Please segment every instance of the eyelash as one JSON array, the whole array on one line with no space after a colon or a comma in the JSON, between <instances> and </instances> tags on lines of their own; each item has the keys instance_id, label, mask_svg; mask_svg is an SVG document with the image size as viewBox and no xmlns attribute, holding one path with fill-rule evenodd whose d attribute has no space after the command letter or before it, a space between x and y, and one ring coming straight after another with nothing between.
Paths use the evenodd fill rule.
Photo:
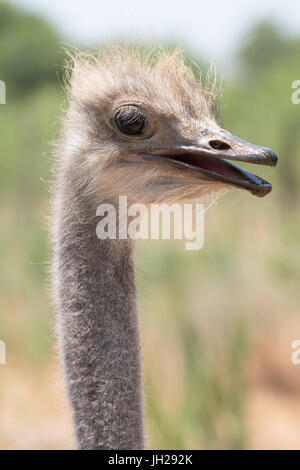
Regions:
<instances>
[{"instance_id":1,"label":"eyelash","mask_svg":"<svg viewBox=\"0 0 300 470\"><path fill-rule=\"evenodd\" d=\"M145 128L147 124L147 121L143 113L139 112L139 110L135 109L125 109L127 108L117 111L114 117L114 122L117 127L123 134L128 135L142 135ZM137 127L137 129L130 130L130 126L135 124L139 125L140 120L140 127Z\"/></svg>"}]
</instances>

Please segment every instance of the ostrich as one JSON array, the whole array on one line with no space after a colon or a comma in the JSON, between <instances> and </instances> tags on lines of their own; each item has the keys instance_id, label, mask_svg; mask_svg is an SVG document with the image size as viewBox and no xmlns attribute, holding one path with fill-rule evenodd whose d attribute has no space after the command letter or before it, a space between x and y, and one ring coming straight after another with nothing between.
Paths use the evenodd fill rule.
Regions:
<instances>
[{"instance_id":1,"label":"ostrich","mask_svg":"<svg viewBox=\"0 0 300 470\"><path fill-rule=\"evenodd\" d=\"M185 64L180 52L161 52L147 55L135 49L111 46L94 56L80 53L71 59L67 75L68 108L65 114L61 136L55 151L55 179L52 222L54 246L53 279L55 301L58 312L58 334L69 398L73 413L77 445L78 449L143 449L145 445L143 422L143 402L141 356L139 337L139 320L136 297L134 257L134 241L120 238L101 240L96 235L97 216L96 210L99 203L108 202L117 205L119 195L126 195L129 202L152 203L202 201L210 195L232 188L243 188L258 196L264 196L271 191L271 184L229 162L231 160L274 166L277 160L275 152L267 148L256 146L239 139L220 127L215 118L215 103L213 89L204 85Z\"/></svg>"}]
</instances>

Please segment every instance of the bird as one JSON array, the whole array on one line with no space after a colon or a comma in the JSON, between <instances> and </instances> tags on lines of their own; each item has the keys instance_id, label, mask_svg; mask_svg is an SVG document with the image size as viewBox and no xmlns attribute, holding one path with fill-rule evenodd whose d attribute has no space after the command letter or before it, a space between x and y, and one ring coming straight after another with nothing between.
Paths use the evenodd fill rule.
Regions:
<instances>
[{"instance_id":1,"label":"bird","mask_svg":"<svg viewBox=\"0 0 300 470\"><path fill-rule=\"evenodd\" d=\"M63 115L60 135L54 149L51 225L53 248L52 276L54 301L57 311L57 334L69 402L73 413L77 449L117 450L122 449L145 449L144 410L145 405L140 337L140 317L136 297L135 272L135 241L129 238L99 239L96 233L98 205L106 202L117 207L119 195L126 195L130 203L157 204L163 203L201 201L230 189L243 189L258 197L266 196L273 188L269 182L237 166L238 161L271 166L276 166L277 156L273 150L246 142L222 128L217 117L216 88L188 65L181 49L168 50L156 49L146 51L142 48L123 45L107 45L95 53L78 51L70 52L65 74L66 106Z\"/></svg>"}]
</instances>

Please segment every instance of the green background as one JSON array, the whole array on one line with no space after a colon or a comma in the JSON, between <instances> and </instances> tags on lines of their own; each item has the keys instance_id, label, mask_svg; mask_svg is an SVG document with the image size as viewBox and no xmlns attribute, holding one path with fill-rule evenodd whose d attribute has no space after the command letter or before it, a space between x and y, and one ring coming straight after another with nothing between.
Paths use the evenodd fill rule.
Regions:
<instances>
[{"instance_id":1,"label":"green background","mask_svg":"<svg viewBox=\"0 0 300 470\"><path fill-rule=\"evenodd\" d=\"M140 242L137 255L138 284L142 323L145 370L147 433L151 448L216 448L239 449L267 446L272 448L289 447L300 448L300 367L291 364L291 342L300 337L299 318L299 245L300 105L292 104L292 82L300 78L300 38L287 37L273 23L261 23L246 34L242 46L236 51L234 76L223 80L223 95L219 103L224 127L245 140L275 149L280 157L277 169L259 168L259 174L272 182L274 189L270 196L261 200L235 190L220 200L205 216L205 247L199 252L186 252L180 242ZM61 66L65 58L58 33L42 19L0 2L0 79L7 83L7 105L0 105L0 286L0 337L7 345L7 365L0 367L0 448L53 448L72 447L70 416L57 370L57 356L54 346L54 311L51 305L48 275L50 251L47 235L47 225L52 141L57 137L64 94L61 85ZM187 50L187 61L193 60L207 68L200 57L190 57Z\"/></svg>"}]
</instances>

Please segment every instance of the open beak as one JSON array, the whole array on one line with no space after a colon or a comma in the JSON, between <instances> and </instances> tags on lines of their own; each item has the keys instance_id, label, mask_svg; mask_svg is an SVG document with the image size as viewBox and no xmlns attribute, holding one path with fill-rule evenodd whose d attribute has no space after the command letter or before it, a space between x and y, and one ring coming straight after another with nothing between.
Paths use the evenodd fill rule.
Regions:
<instances>
[{"instance_id":1,"label":"open beak","mask_svg":"<svg viewBox=\"0 0 300 470\"><path fill-rule=\"evenodd\" d=\"M268 194L272 190L272 185L265 180L229 162L228 160L252 163L261 165L276 166L278 158L275 152L269 148L261 147L251 144L236 137L222 129L211 129L204 131L202 136L198 139L196 144L190 145L179 145L158 147L149 147L139 151L142 157L147 160L159 160L184 168L188 171L192 170L202 174L206 179L221 182L227 185L245 189L257 196L262 197Z\"/></svg>"}]
</instances>

